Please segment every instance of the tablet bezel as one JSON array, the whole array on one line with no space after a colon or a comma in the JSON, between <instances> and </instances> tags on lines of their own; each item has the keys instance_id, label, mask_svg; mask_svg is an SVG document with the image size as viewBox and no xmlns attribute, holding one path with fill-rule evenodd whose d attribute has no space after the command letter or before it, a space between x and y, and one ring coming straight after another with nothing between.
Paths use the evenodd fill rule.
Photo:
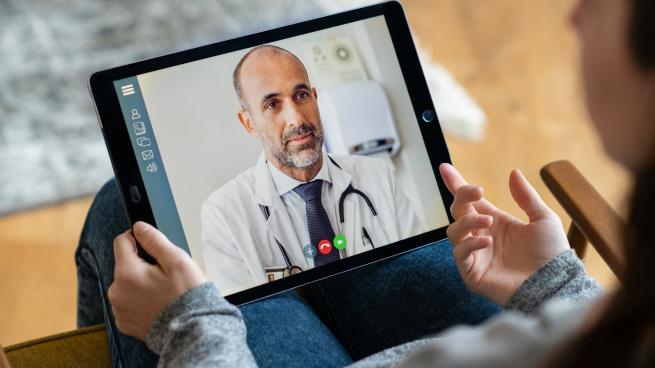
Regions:
<instances>
[{"instance_id":1,"label":"tablet bezel","mask_svg":"<svg viewBox=\"0 0 655 368\"><path fill-rule=\"evenodd\" d=\"M117 80L264 44L299 35L383 15L385 19L419 127L450 223L453 219L448 210L453 200L438 171L438 164L451 161L444 138L402 7L397 1L390 1L249 35L126 65L94 73L89 80L89 88L96 107L101 129L107 146L129 223L133 225L137 221L144 221L157 226L131 144L126 124L110 123L124 120L113 83ZM446 237L446 226L326 265L226 296L227 300L236 305L241 305L357 268L375 262L432 244ZM137 186L141 195L141 201L135 204L128 195L131 186ZM422 116L426 110L435 113L432 122L424 122ZM146 259L153 261L147 254L141 254Z\"/></svg>"}]
</instances>

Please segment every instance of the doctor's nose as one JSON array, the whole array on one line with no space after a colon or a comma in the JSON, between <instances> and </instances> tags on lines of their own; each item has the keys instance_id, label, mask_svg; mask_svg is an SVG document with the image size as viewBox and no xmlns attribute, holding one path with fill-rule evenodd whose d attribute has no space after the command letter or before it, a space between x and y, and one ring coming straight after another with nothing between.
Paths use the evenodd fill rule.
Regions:
<instances>
[{"instance_id":1,"label":"doctor's nose","mask_svg":"<svg viewBox=\"0 0 655 368\"><path fill-rule=\"evenodd\" d=\"M285 109L283 117L287 126L298 126L302 124L305 120L304 116L299 109L295 104L290 104Z\"/></svg>"}]
</instances>

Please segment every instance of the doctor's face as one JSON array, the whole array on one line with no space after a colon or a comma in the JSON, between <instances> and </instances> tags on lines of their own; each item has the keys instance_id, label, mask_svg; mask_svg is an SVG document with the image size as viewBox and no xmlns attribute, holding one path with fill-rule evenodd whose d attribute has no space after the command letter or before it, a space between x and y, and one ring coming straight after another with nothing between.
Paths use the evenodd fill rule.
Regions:
<instances>
[{"instance_id":1,"label":"doctor's face","mask_svg":"<svg viewBox=\"0 0 655 368\"><path fill-rule=\"evenodd\" d=\"M241 91L245 110L238 112L239 119L248 132L261 140L269 160L277 161L280 167L299 169L311 167L320 160L323 141L323 133L318 108L316 90L310 86L306 70L300 61L288 52L270 47L266 47L252 52L243 63L240 71Z\"/></svg>"}]
</instances>

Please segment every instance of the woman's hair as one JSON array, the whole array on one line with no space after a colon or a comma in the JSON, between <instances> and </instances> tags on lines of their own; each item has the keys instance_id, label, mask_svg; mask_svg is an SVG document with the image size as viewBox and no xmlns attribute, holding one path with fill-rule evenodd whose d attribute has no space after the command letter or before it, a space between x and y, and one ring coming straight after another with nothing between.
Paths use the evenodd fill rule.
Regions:
<instances>
[{"instance_id":1,"label":"woman's hair","mask_svg":"<svg viewBox=\"0 0 655 368\"><path fill-rule=\"evenodd\" d=\"M623 286L619 289L595 324L581 336L569 342L566 348L550 363L554 366L581 367L602 367L606 366L627 367L655 367L655 231L655 156L646 167L636 174L628 225L625 237L627 268ZM631 11L631 17L628 29L630 48L634 61L644 71L655 72L655 0L629 0Z\"/></svg>"}]
</instances>

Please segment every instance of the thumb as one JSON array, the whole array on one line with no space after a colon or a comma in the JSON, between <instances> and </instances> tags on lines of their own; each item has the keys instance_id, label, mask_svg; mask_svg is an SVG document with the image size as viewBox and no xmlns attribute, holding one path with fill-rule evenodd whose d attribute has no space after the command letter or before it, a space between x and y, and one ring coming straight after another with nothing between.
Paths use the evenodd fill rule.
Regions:
<instances>
[{"instance_id":1,"label":"thumb","mask_svg":"<svg viewBox=\"0 0 655 368\"><path fill-rule=\"evenodd\" d=\"M531 223L538 220L546 217L551 211L536 191L530 184L522 173L517 168L511 172L509 181L510 191L515 201L528 217Z\"/></svg>"},{"instance_id":2,"label":"thumb","mask_svg":"<svg viewBox=\"0 0 655 368\"><path fill-rule=\"evenodd\" d=\"M133 232L136 239L146 252L152 256L162 268L166 271L171 263L176 261L181 257L187 256L185 252L172 243L165 235L156 228L151 225L141 221L139 221L133 225Z\"/></svg>"}]
</instances>

